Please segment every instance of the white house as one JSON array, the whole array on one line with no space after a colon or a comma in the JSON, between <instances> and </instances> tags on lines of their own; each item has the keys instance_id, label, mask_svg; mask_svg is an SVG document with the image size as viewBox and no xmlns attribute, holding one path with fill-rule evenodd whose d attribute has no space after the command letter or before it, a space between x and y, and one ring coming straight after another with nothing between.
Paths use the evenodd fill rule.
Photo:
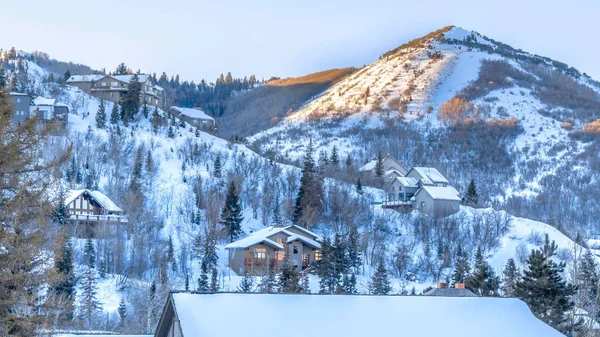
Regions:
<instances>
[{"instance_id":1,"label":"white house","mask_svg":"<svg viewBox=\"0 0 600 337\"><path fill-rule=\"evenodd\" d=\"M535 317L525 303L518 299L508 298L421 296L320 295L295 294L217 293L170 292L155 333L154 337L226 337L230 336L259 337L284 335L288 337L303 337L317 333L323 336L364 337L374 336L475 337L563 337L565 336Z\"/></svg>"}]
</instances>

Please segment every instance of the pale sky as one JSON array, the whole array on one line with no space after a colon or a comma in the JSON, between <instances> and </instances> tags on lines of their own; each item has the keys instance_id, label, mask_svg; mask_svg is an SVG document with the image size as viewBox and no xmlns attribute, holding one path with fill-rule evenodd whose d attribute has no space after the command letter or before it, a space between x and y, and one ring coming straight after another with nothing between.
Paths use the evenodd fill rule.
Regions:
<instances>
[{"instance_id":1,"label":"pale sky","mask_svg":"<svg viewBox=\"0 0 600 337\"><path fill-rule=\"evenodd\" d=\"M229 0L215 1L193 0L102 0L32 0L28 1L0 0L0 48L6 49L12 47L27 51L41 50L58 59L86 64L98 69L114 70L121 61L135 70L180 75L182 79L199 81L202 77L211 82L221 73L231 71L235 78L255 73L258 78L297 76L325 69L364 65L376 61L379 55L411 39L447 25L456 25L482 34L515 47L564 62L600 80L599 41L600 0L515 0L493 1L471 0L392 0L335 0Z\"/></svg>"}]
</instances>

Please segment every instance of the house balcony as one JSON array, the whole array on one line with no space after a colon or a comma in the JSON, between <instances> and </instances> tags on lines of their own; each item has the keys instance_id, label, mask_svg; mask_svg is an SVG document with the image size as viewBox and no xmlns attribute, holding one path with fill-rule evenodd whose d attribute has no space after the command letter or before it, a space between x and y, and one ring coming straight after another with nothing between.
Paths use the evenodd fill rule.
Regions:
<instances>
[{"instance_id":1,"label":"house balcony","mask_svg":"<svg viewBox=\"0 0 600 337\"><path fill-rule=\"evenodd\" d=\"M389 208L398 210L408 212L413 209L412 208L412 202L410 201L396 200L393 200L389 201L385 201L381 203L383 209L384 208Z\"/></svg>"},{"instance_id":2,"label":"house balcony","mask_svg":"<svg viewBox=\"0 0 600 337\"><path fill-rule=\"evenodd\" d=\"M250 257L246 257L244 260L244 264L245 270L250 271L257 268L268 268L269 266L273 266L277 271L278 267L278 263L279 261L275 258L262 258Z\"/></svg>"},{"instance_id":3,"label":"house balcony","mask_svg":"<svg viewBox=\"0 0 600 337\"><path fill-rule=\"evenodd\" d=\"M125 215L107 214L109 215L91 214L71 214L68 218L69 221L77 223L77 222L100 223L108 223L115 224L124 223L128 223L128 217Z\"/></svg>"}]
</instances>

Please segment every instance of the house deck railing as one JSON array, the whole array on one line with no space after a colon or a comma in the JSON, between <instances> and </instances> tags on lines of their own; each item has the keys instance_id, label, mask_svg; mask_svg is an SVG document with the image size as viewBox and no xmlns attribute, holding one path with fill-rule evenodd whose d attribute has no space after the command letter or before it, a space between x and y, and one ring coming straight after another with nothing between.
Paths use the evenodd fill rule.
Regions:
<instances>
[{"instance_id":1,"label":"house deck railing","mask_svg":"<svg viewBox=\"0 0 600 337\"><path fill-rule=\"evenodd\" d=\"M385 207L391 207L408 206L412 206L412 202L411 201L407 201L395 200L393 201L386 201L382 202L382 206Z\"/></svg>"}]
</instances>

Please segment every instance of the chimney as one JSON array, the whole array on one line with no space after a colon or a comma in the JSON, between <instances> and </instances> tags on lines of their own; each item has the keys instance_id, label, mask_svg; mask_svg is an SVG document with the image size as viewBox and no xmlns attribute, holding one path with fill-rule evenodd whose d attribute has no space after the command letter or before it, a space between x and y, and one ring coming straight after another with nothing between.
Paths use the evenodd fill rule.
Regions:
<instances>
[{"instance_id":1,"label":"chimney","mask_svg":"<svg viewBox=\"0 0 600 337\"><path fill-rule=\"evenodd\" d=\"M465 284L463 283L456 283L455 285L455 289L465 289Z\"/></svg>"},{"instance_id":2,"label":"chimney","mask_svg":"<svg viewBox=\"0 0 600 337\"><path fill-rule=\"evenodd\" d=\"M437 284L436 288L439 289L441 289L448 288L448 284L446 283L437 283Z\"/></svg>"}]
</instances>

